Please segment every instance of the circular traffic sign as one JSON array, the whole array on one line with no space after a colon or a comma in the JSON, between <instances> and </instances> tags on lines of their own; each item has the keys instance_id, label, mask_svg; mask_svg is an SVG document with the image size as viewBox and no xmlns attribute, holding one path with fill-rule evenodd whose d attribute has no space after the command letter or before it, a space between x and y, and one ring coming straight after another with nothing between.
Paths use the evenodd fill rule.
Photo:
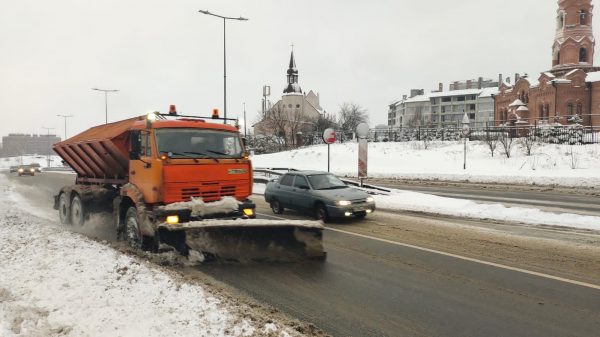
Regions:
<instances>
[{"instance_id":1,"label":"circular traffic sign","mask_svg":"<svg viewBox=\"0 0 600 337\"><path fill-rule=\"evenodd\" d=\"M367 123L361 123L357 126L356 130L356 134L358 138L367 138L369 133L369 127Z\"/></svg>"},{"instance_id":2,"label":"circular traffic sign","mask_svg":"<svg viewBox=\"0 0 600 337\"><path fill-rule=\"evenodd\" d=\"M330 128L329 128L325 130L324 129L323 138L324 142L328 144L331 144L335 142L336 140L336 132L334 129Z\"/></svg>"}]
</instances>

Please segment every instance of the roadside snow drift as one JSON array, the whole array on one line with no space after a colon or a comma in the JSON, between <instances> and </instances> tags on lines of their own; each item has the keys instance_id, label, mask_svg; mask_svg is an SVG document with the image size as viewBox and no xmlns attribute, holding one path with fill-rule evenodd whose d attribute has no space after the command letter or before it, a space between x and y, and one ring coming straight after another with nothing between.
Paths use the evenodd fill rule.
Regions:
<instances>
[{"instance_id":1,"label":"roadside snow drift","mask_svg":"<svg viewBox=\"0 0 600 337\"><path fill-rule=\"evenodd\" d=\"M271 322L259 327L231 308L199 286L187 283L150 263L125 255L102 244L66 230L18 209L10 195L14 193L4 177L0 175L0 270L0 336L111 336L135 337L162 336L243 336L266 335L272 336L289 335Z\"/></svg>"}]
</instances>

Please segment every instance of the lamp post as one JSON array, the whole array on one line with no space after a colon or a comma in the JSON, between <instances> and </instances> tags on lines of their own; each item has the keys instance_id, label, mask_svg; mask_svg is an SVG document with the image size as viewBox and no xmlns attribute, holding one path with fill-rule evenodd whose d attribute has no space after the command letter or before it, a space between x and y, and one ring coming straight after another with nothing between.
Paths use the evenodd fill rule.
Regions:
<instances>
[{"instance_id":1,"label":"lamp post","mask_svg":"<svg viewBox=\"0 0 600 337\"><path fill-rule=\"evenodd\" d=\"M228 121L226 120L227 116L227 107L226 94L227 90L226 79L226 27L226 21L229 20L247 21L249 19L241 17L236 18L232 17L227 17L212 13L207 10L199 10L200 13L212 16L223 19L223 52L224 86L224 103L223 101L224 107L224 124Z\"/></svg>"},{"instance_id":2,"label":"lamp post","mask_svg":"<svg viewBox=\"0 0 600 337\"><path fill-rule=\"evenodd\" d=\"M105 124L109 123L106 121L108 120L107 115L107 110L108 112L107 105L107 96L110 91L110 93L114 92L118 92L120 90L114 89L108 89L90 88L93 90L97 91L104 92L105 100Z\"/></svg>"},{"instance_id":3,"label":"lamp post","mask_svg":"<svg viewBox=\"0 0 600 337\"><path fill-rule=\"evenodd\" d=\"M64 118L64 139L62 140L66 140L67 138L67 118L70 118L74 116L72 115L58 115L56 116Z\"/></svg>"},{"instance_id":4,"label":"lamp post","mask_svg":"<svg viewBox=\"0 0 600 337\"><path fill-rule=\"evenodd\" d=\"M50 167L50 153L51 153L49 149L50 143L50 130L54 130L55 128L42 127L42 128L47 130L47 139L46 139L48 147L47 152L47 167Z\"/></svg>"},{"instance_id":5,"label":"lamp post","mask_svg":"<svg viewBox=\"0 0 600 337\"><path fill-rule=\"evenodd\" d=\"M246 117L246 104L244 101L243 106L243 116L244 132L244 137L247 138L247 134Z\"/></svg>"},{"instance_id":6,"label":"lamp post","mask_svg":"<svg viewBox=\"0 0 600 337\"><path fill-rule=\"evenodd\" d=\"M466 145L467 137L470 131L470 128L469 123L470 123L468 114L465 111L462 121L462 132L464 140L464 160L463 169L466 170L466 154L467 150Z\"/></svg>"}]
</instances>

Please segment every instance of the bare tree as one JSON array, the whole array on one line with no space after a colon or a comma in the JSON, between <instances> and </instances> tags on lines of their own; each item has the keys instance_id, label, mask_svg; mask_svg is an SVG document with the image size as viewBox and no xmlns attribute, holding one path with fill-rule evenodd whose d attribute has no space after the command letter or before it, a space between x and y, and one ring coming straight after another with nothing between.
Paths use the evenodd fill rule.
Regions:
<instances>
[{"instance_id":1,"label":"bare tree","mask_svg":"<svg viewBox=\"0 0 600 337\"><path fill-rule=\"evenodd\" d=\"M340 107L338 115L338 125L344 134L350 134L355 132L357 126L362 123L367 123L369 119L367 114L367 110L358 104L350 102L344 102Z\"/></svg>"},{"instance_id":2,"label":"bare tree","mask_svg":"<svg viewBox=\"0 0 600 337\"><path fill-rule=\"evenodd\" d=\"M513 138L509 129L508 131L503 128L501 133L499 135L498 139L500 144L501 144L503 151L507 158L510 158L512 149L513 142Z\"/></svg>"},{"instance_id":3,"label":"bare tree","mask_svg":"<svg viewBox=\"0 0 600 337\"><path fill-rule=\"evenodd\" d=\"M262 135L271 141L275 140L281 144L283 149L287 149L300 146L299 139L301 134L315 130L316 118L311 118L300 109L293 109L285 110L281 104L276 104L269 110L263 113L259 113L258 120L255 126L256 136Z\"/></svg>"},{"instance_id":4,"label":"bare tree","mask_svg":"<svg viewBox=\"0 0 600 337\"><path fill-rule=\"evenodd\" d=\"M532 134L532 130L529 130L528 134L521 138L520 139L520 143L523 148L524 151L527 156L531 156L533 149L534 148L536 143L535 144L534 138Z\"/></svg>"},{"instance_id":5,"label":"bare tree","mask_svg":"<svg viewBox=\"0 0 600 337\"><path fill-rule=\"evenodd\" d=\"M416 110L414 114L408 116L407 122L406 126L415 128L419 127L423 127L428 126L431 122L431 116L428 114L423 113L422 108L423 107L415 107Z\"/></svg>"},{"instance_id":6,"label":"bare tree","mask_svg":"<svg viewBox=\"0 0 600 337\"><path fill-rule=\"evenodd\" d=\"M492 132L491 133L489 129L486 129L484 137L484 141L490 150L491 154L492 158L493 156L498 144L499 138L498 134L496 132Z\"/></svg>"}]
</instances>

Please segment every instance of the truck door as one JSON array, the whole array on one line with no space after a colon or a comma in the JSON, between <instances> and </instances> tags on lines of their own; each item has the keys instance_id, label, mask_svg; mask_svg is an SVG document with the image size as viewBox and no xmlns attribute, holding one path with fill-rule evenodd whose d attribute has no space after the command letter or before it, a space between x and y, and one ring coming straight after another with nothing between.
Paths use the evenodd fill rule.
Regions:
<instances>
[{"instance_id":1,"label":"truck door","mask_svg":"<svg viewBox=\"0 0 600 337\"><path fill-rule=\"evenodd\" d=\"M160 187L162 183L162 162L153 156L151 131L141 130L140 132L131 132L132 142L129 175L130 182L136 186L142 193L146 203L152 203L160 201Z\"/></svg>"}]
</instances>

